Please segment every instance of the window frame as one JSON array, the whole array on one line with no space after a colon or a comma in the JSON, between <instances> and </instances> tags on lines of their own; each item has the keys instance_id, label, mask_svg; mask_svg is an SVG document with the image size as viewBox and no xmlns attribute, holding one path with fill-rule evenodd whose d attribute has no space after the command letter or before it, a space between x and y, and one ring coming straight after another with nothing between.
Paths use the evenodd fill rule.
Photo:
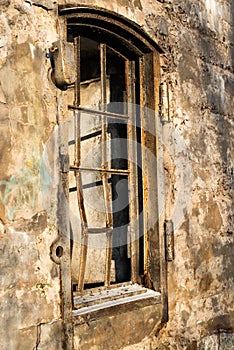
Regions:
<instances>
[{"instance_id":1,"label":"window frame","mask_svg":"<svg viewBox=\"0 0 234 350\"><path fill-rule=\"evenodd\" d=\"M67 27L71 19L80 23L83 28L87 27L95 22L98 28L102 28L107 34L115 36L122 42L122 46L125 50L134 52L134 56L139 56L140 88L140 103L142 114L141 118L143 127L141 132L142 148L142 168L146 170L143 179L144 232L144 278L143 282L145 286L161 293L162 297L163 311L162 319L167 320L167 295L166 266L164 256L164 252L165 248L164 243L163 220L159 214L159 187L158 176L160 164L158 162L162 162L162 157L160 156L159 129L159 97L160 75L160 56L161 50L155 42L137 25L121 16L117 15L112 12L94 7L92 8L84 6L77 7L66 5L59 5L59 18L61 37L67 38ZM63 254L59 259L61 271L62 313L65 325L65 333L68 339L72 339L71 329L73 328L72 317L73 301L71 283L70 249L69 228L69 209L66 203L64 203L64 192L67 199L69 195L67 159L66 138L66 131L59 129L60 145L60 168L61 172L58 193L58 217L59 227L64 227L63 234L59 233L59 237L54 246L62 245L63 249ZM60 105L60 121L65 120L67 107L65 103ZM149 152L156 156L157 162L157 168L149 162ZM122 36L115 34L120 32ZM62 91L60 95L63 100ZM57 251L53 246L52 250ZM153 130L152 134L148 130Z\"/></svg>"}]
</instances>

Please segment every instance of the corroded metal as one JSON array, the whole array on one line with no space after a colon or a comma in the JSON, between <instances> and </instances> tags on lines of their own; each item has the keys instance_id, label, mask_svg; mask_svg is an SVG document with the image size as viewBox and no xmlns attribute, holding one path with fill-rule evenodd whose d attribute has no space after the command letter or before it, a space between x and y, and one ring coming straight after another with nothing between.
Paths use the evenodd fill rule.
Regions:
<instances>
[{"instance_id":1,"label":"corroded metal","mask_svg":"<svg viewBox=\"0 0 234 350\"><path fill-rule=\"evenodd\" d=\"M149 52L149 50L156 50L161 53L162 49L144 32L140 26L133 22L111 11L106 10L104 11L98 7L92 6L92 8L83 5L77 6L67 4L65 5L59 5L59 13L62 17L64 15L68 20L68 24L70 24L69 20L73 20L80 23L85 21L89 25L99 23L101 28L110 26L112 32L119 33L120 29L122 38L126 37L130 40L128 45L133 52L136 46L142 53Z\"/></svg>"},{"instance_id":2,"label":"corroded metal","mask_svg":"<svg viewBox=\"0 0 234 350\"><path fill-rule=\"evenodd\" d=\"M76 64L73 67L73 70L76 74L75 78L75 82L74 87L75 87L74 92L74 105L75 107L79 107L80 103L80 36L74 38L74 52L75 60ZM75 70L74 68L75 66L76 68Z\"/></svg>"},{"instance_id":3,"label":"corroded metal","mask_svg":"<svg viewBox=\"0 0 234 350\"><path fill-rule=\"evenodd\" d=\"M74 30L84 31L88 28L93 34L95 37L94 33L97 33L96 34L101 32L103 36L105 36L108 42L109 46L111 44L110 41L109 43L111 36L113 41L112 46L116 45L116 43L121 42L123 48L123 52L125 50L126 54L126 58L132 57L132 59L134 55L140 56L142 55L142 51L138 49L138 47L137 46L133 46L131 40L130 42L129 37L121 36L118 31L113 32L108 28L110 27L104 28L101 22L99 25L95 23L94 22L89 24L87 23L81 23L77 22L79 23L70 23L69 26L74 28ZM134 49L134 53L133 55L133 51Z\"/></svg>"},{"instance_id":4,"label":"corroded metal","mask_svg":"<svg viewBox=\"0 0 234 350\"><path fill-rule=\"evenodd\" d=\"M169 94L168 83L166 82L164 82L160 84L160 112L162 120L166 122L169 122L170 118L170 115L169 110L170 112L169 103Z\"/></svg>"},{"instance_id":5,"label":"corroded metal","mask_svg":"<svg viewBox=\"0 0 234 350\"><path fill-rule=\"evenodd\" d=\"M160 67L158 63L158 56L155 52L151 52L140 58L140 103L143 108L141 110L141 135L142 149L143 189L144 224L144 273L148 286L158 289L160 286L160 282L159 278L160 274L160 262L159 239L159 218L158 209L159 205L158 192L157 171L158 141L157 128L159 83L159 71ZM153 159L150 155L154 155Z\"/></svg>"},{"instance_id":6,"label":"corroded metal","mask_svg":"<svg viewBox=\"0 0 234 350\"><path fill-rule=\"evenodd\" d=\"M81 171L79 172L86 171L91 171L103 173L116 174L125 176L129 174L129 171L127 170L114 169L102 168L87 168L76 166L70 166L70 170L77 171Z\"/></svg>"},{"instance_id":7,"label":"corroded metal","mask_svg":"<svg viewBox=\"0 0 234 350\"><path fill-rule=\"evenodd\" d=\"M166 260L169 261L173 261L174 259L174 228L172 220L166 220L164 224L165 238L165 246Z\"/></svg>"},{"instance_id":8,"label":"corroded metal","mask_svg":"<svg viewBox=\"0 0 234 350\"><path fill-rule=\"evenodd\" d=\"M56 85L57 86L61 88L66 85L68 85L74 83L75 79L74 63L75 63L74 55L74 51L73 44L60 40L55 42L54 42L52 47L50 49L51 54L52 52L53 58L53 62L54 66L53 69L52 78Z\"/></svg>"},{"instance_id":9,"label":"corroded metal","mask_svg":"<svg viewBox=\"0 0 234 350\"><path fill-rule=\"evenodd\" d=\"M112 203L111 192L109 188L108 180L108 176L106 171L102 172L103 189L106 215L106 226L108 229L107 234L106 253L105 272L105 276L104 285L109 287L110 283L111 271L112 247L112 229L113 225L112 210ZM106 80L107 82L106 69L106 44L100 44L100 53L101 75L101 107L102 111L106 112L107 96L107 90L106 92L107 85ZM107 117L104 115L102 115L102 128L101 132L102 154L102 169L106 170L107 167Z\"/></svg>"},{"instance_id":10,"label":"corroded metal","mask_svg":"<svg viewBox=\"0 0 234 350\"><path fill-rule=\"evenodd\" d=\"M80 216L82 232L81 239L81 244L80 261L78 277L78 291L82 291L84 286L84 281L86 262L87 258L88 242L88 230L87 219L85 210L83 194L82 185L82 181L80 172L76 172L75 174L77 190L77 197L78 205Z\"/></svg>"},{"instance_id":11,"label":"corroded metal","mask_svg":"<svg viewBox=\"0 0 234 350\"><path fill-rule=\"evenodd\" d=\"M128 116L123 114L119 114L106 111L102 111L94 110L82 107L78 107L70 105L68 105L68 108L71 110L75 110L79 111L83 113L86 113L90 115L97 116L105 116L109 118L120 119L124 121L126 121L128 120Z\"/></svg>"},{"instance_id":12,"label":"corroded metal","mask_svg":"<svg viewBox=\"0 0 234 350\"><path fill-rule=\"evenodd\" d=\"M136 146L137 142L136 127L136 119L135 96L135 61L126 61L125 67L126 75L126 84L128 107L129 122L127 128L128 150L128 158L129 180L129 214L130 220L129 227L131 250L131 278L133 283L137 282L139 278L139 243L138 200L138 188L137 165L137 150Z\"/></svg>"},{"instance_id":13,"label":"corroded metal","mask_svg":"<svg viewBox=\"0 0 234 350\"><path fill-rule=\"evenodd\" d=\"M83 193L82 178L82 174L78 171L74 173L76 183L77 195L78 208L80 216L81 226L81 243L80 260L78 276L78 291L82 291L84 286L84 280L86 263L87 259L88 241L88 230L87 219L85 210ZM74 109L74 134L75 144L74 151L75 149L74 160L74 166L79 168L81 161L81 149L80 112ZM74 40L74 46L76 62L76 78L74 88L74 103L75 107L78 107L80 103L80 37L76 37Z\"/></svg>"}]
</instances>

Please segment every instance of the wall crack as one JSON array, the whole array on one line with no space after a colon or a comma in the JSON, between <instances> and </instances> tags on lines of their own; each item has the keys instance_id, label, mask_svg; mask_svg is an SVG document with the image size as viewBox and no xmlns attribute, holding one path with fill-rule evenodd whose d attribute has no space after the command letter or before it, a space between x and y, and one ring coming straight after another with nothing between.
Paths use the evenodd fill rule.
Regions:
<instances>
[{"instance_id":1,"label":"wall crack","mask_svg":"<svg viewBox=\"0 0 234 350\"><path fill-rule=\"evenodd\" d=\"M38 350L38 347L41 341L41 324L37 325L37 335L36 346L32 349L34 350Z\"/></svg>"},{"instance_id":2,"label":"wall crack","mask_svg":"<svg viewBox=\"0 0 234 350\"><path fill-rule=\"evenodd\" d=\"M49 1L34 2L29 0L26 0L25 3L29 4L29 5L41 8L44 10L49 11L53 10L53 5L55 2L50 3Z\"/></svg>"}]
</instances>

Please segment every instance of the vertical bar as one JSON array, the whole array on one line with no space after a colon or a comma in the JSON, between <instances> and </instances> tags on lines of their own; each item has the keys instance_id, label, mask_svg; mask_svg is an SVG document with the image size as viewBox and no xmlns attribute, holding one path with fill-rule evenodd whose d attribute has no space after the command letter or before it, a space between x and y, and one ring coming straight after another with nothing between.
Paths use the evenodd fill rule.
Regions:
<instances>
[{"instance_id":1,"label":"vertical bar","mask_svg":"<svg viewBox=\"0 0 234 350\"><path fill-rule=\"evenodd\" d=\"M146 114L145 108L147 105L146 85L144 73L144 58L140 58L140 86L141 90L140 97L140 105L143 106L141 113L141 138L142 146L144 149L146 142L146 133L145 118L146 120L145 112ZM146 205L147 195L146 191L147 191L148 186L146 174L144 172L144 168L143 171L143 176L142 180L143 184L143 193L144 227L144 276L148 276L149 266L148 256L149 254L149 233L147 227L147 221L145 209ZM146 165L145 156L145 152L143 148L142 153L142 161L143 167L145 163Z\"/></svg>"},{"instance_id":2,"label":"vertical bar","mask_svg":"<svg viewBox=\"0 0 234 350\"><path fill-rule=\"evenodd\" d=\"M81 224L81 245L80 260L78 278L78 291L82 291L84 286L84 280L86 264L87 257L88 241L88 234L87 219L85 210L83 193L82 182L82 176L80 172L76 170L75 176L77 191L77 195L78 207L80 216ZM76 64L76 79L74 87L74 104L77 108L80 104L80 37L76 37L74 40L74 44ZM80 112L75 110L74 115L74 134L75 145L74 164L78 167L80 166L81 158L81 148L80 125Z\"/></svg>"},{"instance_id":3,"label":"vertical bar","mask_svg":"<svg viewBox=\"0 0 234 350\"><path fill-rule=\"evenodd\" d=\"M106 85L106 78L107 80L106 71L106 45L104 44L100 44L100 56L101 74L101 98L102 110L105 111L106 111L107 96Z\"/></svg>"},{"instance_id":4,"label":"vertical bar","mask_svg":"<svg viewBox=\"0 0 234 350\"><path fill-rule=\"evenodd\" d=\"M129 213L130 221L129 226L131 246L131 278L133 283L136 283L138 281L139 271L139 236L138 213L138 193L137 160L137 146L136 123L135 93L135 61L126 61L125 67L126 75L126 84L128 103L128 112L129 120L127 128L128 148L128 158L129 180Z\"/></svg>"},{"instance_id":5,"label":"vertical bar","mask_svg":"<svg viewBox=\"0 0 234 350\"><path fill-rule=\"evenodd\" d=\"M74 87L74 106L77 107L80 105L80 36L74 39L75 60L76 64L76 79ZM80 162L80 155L81 157L80 150L80 112L74 110L74 138L75 142L74 149L74 165L78 166Z\"/></svg>"},{"instance_id":6,"label":"vertical bar","mask_svg":"<svg viewBox=\"0 0 234 350\"><path fill-rule=\"evenodd\" d=\"M74 47L75 53L76 71L76 78L74 90L74 105L75 107L79 107L80 103L80 36L74 38Z\"/></svg>"},{"instance_id":7,"label":"vertical bar","mask_svg":"<svg viewBox=\"0 0 234 350\"><path fill-rule=\"evenodd\" d=\"M113 224L112 213L112 208L111 193L108 184L108 177L107 173L103 172L102 176L104 196L105 203L106 217L106 227L108 228L107 237L106 253L105 272L105 279L104 283L106 287L110 285L111 270L112 248L112 228ZM100 44L100 54L101 76L101 106L103 111L106 111L107 98L106 83L106 44ZM102 148L102 168L105 169L107 160L107 118L104 116L102 116L102 132L101 136Z\"/></svg>"}]
</instances>

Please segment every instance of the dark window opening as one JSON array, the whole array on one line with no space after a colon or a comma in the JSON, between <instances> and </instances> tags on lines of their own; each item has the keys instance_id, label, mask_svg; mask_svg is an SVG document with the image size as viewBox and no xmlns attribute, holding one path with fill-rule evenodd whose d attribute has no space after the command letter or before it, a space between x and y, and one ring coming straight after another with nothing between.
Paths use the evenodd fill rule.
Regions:
<instances>
[{"instance_id":1,"label":"dark window opening","mask_svg":"<svg viewBox=\"0 0 234 350\"><path fill-rule=\"evenodd\" d=\"M71 107L74 118L74 134L69 141L71 170L70 179L70 204L74 209L76 200L78 204L77 216L79 220L71 220L71 229L73 238L78 237L72 241L72 265L78 274L73 279L73 284L78 284L78 290L132 281L143 272L143 257L139 258L139 254L143 254L143 239L132 240L130 230L135 230L134 235L141 237L142 223L135 218L141 216L138 208L142 211L141 146L140 121L139 110L132 111L128 104L136 105L139 101L139 88L135 81L139 82L139 64L135 61L131 61L105 44L83 36L73 38L76 52L76 66L78 81L69 88ZM89 206L89 200L93 197L92 190L96 190L105 209L105 213L100 213L99 218ZM136 220L135 227L130 229L131 220ZM89 156L83 157L93 146L93 151ZM81 231L77 230L76 225L81 223ZM102 268L97 267L98 263L102 264ZM135 262L132 261L133 253L133 249ZM71 178L74 174L75 180ZM136 217L131 219L131 215ZM98 241L102 239L102 244Z\"/></svg>"}]
</instances>

